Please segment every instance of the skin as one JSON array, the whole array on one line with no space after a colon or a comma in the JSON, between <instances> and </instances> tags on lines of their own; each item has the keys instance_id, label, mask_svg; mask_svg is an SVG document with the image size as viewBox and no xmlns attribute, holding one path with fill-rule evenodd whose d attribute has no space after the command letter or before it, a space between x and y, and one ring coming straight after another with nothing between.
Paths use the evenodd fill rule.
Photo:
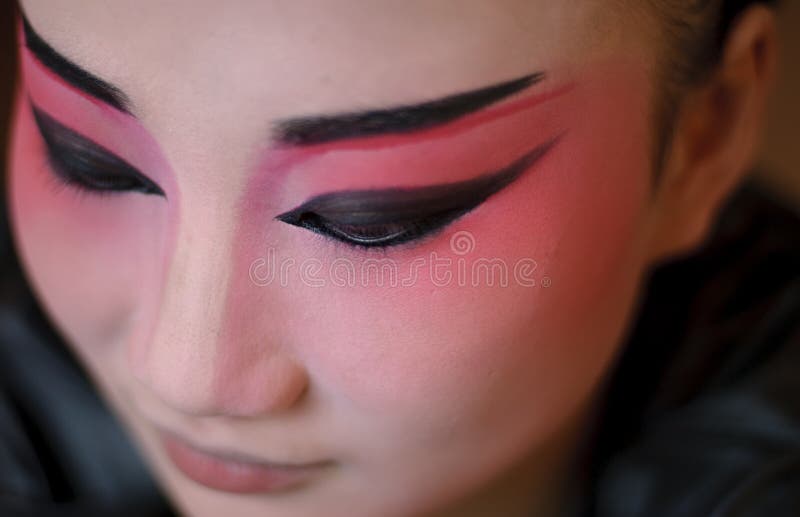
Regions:
<instances>
[{"instance_id":1,"label":"skin","mask_svg":"<svg viewBox=\"0 0 800 517\"><path fill-rule=\"evenodd\" d=\"M239 2L235 8L215 2L84 2L66 5L33 0L20 2L32 25L59 51L128 94L134 116L124 115L66 85L24 52L10 158L9 197L15 239L27 273L43 305L129 431L167 493L186 515L557 515L574 486L576 453L589 426L592 402L633 318L644 274L656 263L693 249L703 238L716 209L752 161L774 63L774 29L770 12L754 8L732 32L719 73L687 95L679 115L660 184L652 185L654 78L661 46L656 21L643 10L627 12L611 1L464 1L455 12L447 2ZM437 235L416 244L380 251L355 249L272 219L315 195L338 190L420 186L468 179L498 168L558 133L559 143L519 179ZM544 69L548 79L496 107L495 115L401 138L350 142L295 151L275 148L268 139L271 122L288 117L417 103L523 76ZM203 445L230 448L268 460L294 462L333 460L334 467L300 488L282 494L236 495L214 491L189 481L167 461L154 432L158 426L177 431ZM28 97L50 115L125 159L162 187L167 198L133 193L100 197L55 185L27 102ZM426 260L412 285L311 286L297 271L303 260L318 259L324 273L337 258L359 264L366 259L392 259L406 278L415 259ZM443 258L534 260L536 285L438 282L431 277L432 252ZM256 283L251 267L272 248L278 261L295 260L284 282ZM475 249L459 256L449 240L458 232L469 232Z\"/></svg>"}]
</instances>

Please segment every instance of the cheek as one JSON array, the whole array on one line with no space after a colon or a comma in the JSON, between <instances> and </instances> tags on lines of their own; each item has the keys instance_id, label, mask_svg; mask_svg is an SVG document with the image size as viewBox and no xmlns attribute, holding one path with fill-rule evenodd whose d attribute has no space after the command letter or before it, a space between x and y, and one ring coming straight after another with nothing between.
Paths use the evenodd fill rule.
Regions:
<instances>
[{"instance_id":1,"label":"cheek","mask_svg":"<svg viewBox=\"0 0 800 517\"><path fill-rule=\"evenodd\" d=\"M100 352L105 350L118 338L140 294L140 290L156 272L156 265L160 244L159 229L164 210L162 200L146 196L130 195L102 197L58 185L48 168L41 139L35 127L28 105L18 94L12 136L8 187L11 219L16 245L31 283L50 314L72 343L82 352Z\"/></svg>"}]
</instances>

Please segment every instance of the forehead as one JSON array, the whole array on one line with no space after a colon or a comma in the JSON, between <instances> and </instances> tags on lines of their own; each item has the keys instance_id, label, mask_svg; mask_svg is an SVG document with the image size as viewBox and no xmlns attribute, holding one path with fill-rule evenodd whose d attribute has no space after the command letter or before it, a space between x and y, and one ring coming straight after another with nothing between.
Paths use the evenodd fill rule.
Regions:
<instances>
[{"instance_id":1,"label":"forehead","mask_svg":"<svg viewBox=\"0 0 800 517\"><path fill-rule=\"evenodd\" d=\"M536 71L565 72L603 54L630 50L641 45L620 45L621 40L631 41L610 0L459 0L364 0L180 1L90 0L56 3L45 0L29 0L21 2L31 22L51 44L81 65L126 91L142 113L147 113L156 98L160 107L189 111L225 105L227 112L257 108L264 116L284 116L410 102L482 86Z\"/></svg>"}]
</instances>

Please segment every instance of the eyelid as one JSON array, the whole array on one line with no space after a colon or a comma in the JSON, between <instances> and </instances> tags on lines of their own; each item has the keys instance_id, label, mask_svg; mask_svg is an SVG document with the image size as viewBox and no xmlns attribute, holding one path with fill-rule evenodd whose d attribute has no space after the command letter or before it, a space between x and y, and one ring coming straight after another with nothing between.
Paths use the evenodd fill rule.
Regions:
<instances>
[{"instance_id":1,"label":"eyelid","mask_svg":"<svg viewBox=\"0 0 800 517\"><path fill-rule=\"evenodd\" d=\"M348 226L365 226L395 223L399 224L439 218L440 222L430 227L418 237L433 233L474 209L490 197L511 184L558 143L565 133L561 133L541 144L497 172L485 174L463 182L415 188L394 188L379 190L363 190L327 193L312 198L296 208L274 217L282 222L316 231L314 227L308 224L310 215L330 223Z\"/></svg>"},{"instance_id":2,"label":"eyelid","mask_svg":"<svg viewBox=\"0 0 800 517\"><path fill-rule=\"evenodd\" d=\"M548 140L498 171L485 174L463 182L411 188L397 188L332 192L316 196L287 212L280 214L275 218L289 223L301 214L311 212L343 224L379 224L448 212L453 210L476 206L492 195L498 192L510 184L542 157L562 138L563 133Z\"/></svg>"},{"instance_id":3,"label":"eyelid","mask_svg":"<svg viewBox=\"0 0 800 517\"><path fill-rule=\"evenodd\" d=\"M431 215L435 213L446 212L470 203L470 199L448 199L444 197L448 189L444 184L419 192L414 189L404 189L396 188L380 190L371 190L327 193L316 197L289 212L276 216L282 220L291 219L292 215L299 215L310 212L341 224L357 225L382 224L418 218L422 215ZM436 207L435 211L430 209Z\"/></svg>"},{"instance_id":4,"label":"eyelid","mask_svg":"<svg viewBox=\"0 0 800 517\"><path fill-rule=\"evenodd\" d=\"M30 104L36 124L47 148L49 159L57 165L67 166L67 158L72 161L71 166L76 167L82 167L89 170L94 169L106 174L106 177L115 176L126 179L135 180L141 187L127 189L131 191L138 191L148 194L155 194L167 197L161 188L123 159L73 130L65 126L36 106L31 102ZM68 175L64 170L58 172Z\"/></svg>"}]
</instances>

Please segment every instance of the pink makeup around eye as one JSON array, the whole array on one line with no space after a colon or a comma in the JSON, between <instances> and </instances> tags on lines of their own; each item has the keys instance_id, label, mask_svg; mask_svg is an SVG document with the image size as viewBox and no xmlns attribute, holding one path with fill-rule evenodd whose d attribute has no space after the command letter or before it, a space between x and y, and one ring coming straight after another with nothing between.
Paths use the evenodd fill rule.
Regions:
<instances>
[{"instance_id":1,"label":"pink makeup around eye","mask_svg":"<svg viewBox=\"0 0 800 517\"><path fill-rule=\"evenodd\" d=\"M264 152L259 166L255 168L243 200L244 206L257 206L267 202L265 193L280 190L280 200L269 194L270 202L297 203L316 194L341 190L412 187L461 181L505 167L545 141L567 133L570 123L570 93L576 88L573 82L551 90L526 96L465 117L441 126L408 134L361 138L298 148L270 147Z\"/></svg>"},{"instance_id":2,"label":"pink makeup around eye","mask_svg":"<svg viewBox=\"0 0 800 517\"><path fill-rule=\"evenodd\" d=\"M598 218L610 217L618 208L602 205L601 192L629 187L614 180L638 158L638 153L609 155L610 150L641 144L646 135L635 132L629 121L643 109L640 102L644 92L632 91L631 85L639 84L638 71L622 61L602 63L581 71L579 77L553 89L495 107L492 116L481 113L464 123L456 122L453 128L438 128L398 137L362 139L387 144L382 146L363 144L359 141L327 144L296 149L271 147L263 154L261 165L255 168L244 192L240 207L241 221L264 219L265 214L288 210L315 195L342 190L407 187L446 183L472 178L480 174L498 170L549 139L563 136L542 162L536 164L519 179L520 188L529 193L529 209L548 220L567 216L569 212L594 206ZM570 192L585 194L593 190L586 185L596 185L597 198L567 201ZM518 210L511 210L507 222L515 223L521 216ZM490 200L489 204L505 213L507 205ZM539 226L536 232L541 233L547 229Z\"/></svg>"},{"instance_id":3,"label":"pink makeup around eye","mask_svg":"<svg viewBox=\"0 0 800 517\"><path fill-rule=\"evenodd\" d=\"M169 166L161 151L160 146L136 118L121 112L99 101L68 84L40 63L24 45L24 41L20 39L20 61L21 75L29 100L56 120L117 155L144 173L167 191L175 192L174 177L169 172Z\"/></svg>"}]
</instances>

